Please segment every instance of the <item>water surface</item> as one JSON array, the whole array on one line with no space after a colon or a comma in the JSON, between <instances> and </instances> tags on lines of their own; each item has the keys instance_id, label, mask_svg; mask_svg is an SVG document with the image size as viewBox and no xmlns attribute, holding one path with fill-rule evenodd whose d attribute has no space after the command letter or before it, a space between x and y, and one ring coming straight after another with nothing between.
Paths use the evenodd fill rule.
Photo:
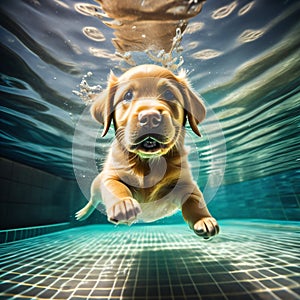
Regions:
<instances>
[{"instance_id":1,"label":"water surface","mask_svg":"<svg viewBox=\"0 0 300 300\"><path fill-rule=\"evenodd\" d=\"M182 40L184 62L182 68L187 69L193 88L202 95L209 110L208 118L200 127L205 136L197 141L192 136L192 161L200 165L199 181L204 186L209 174L220 175L226 167L223 183L234 183L299 168L300 63L299 38L300 28L299 19L300 5L298 1L207 1L198 15L190 20ZM10 159L28 164L66 178L74 179L73 164L80 176L92 179L94 173L88 167L87 160L93 156L88 145L88 137L97 134L98 126L88 119L84 102L71 91L77 90L83 76L89 72L94 74L87 79L90 85L98 84L105 89L107 76L112 69L119 76L122 72L118 67L120 63L111 40L114 36L114 30L103 23L93 8L100 5L93 1L78 2L72 1L7 1L0 2L1 16L1 118L1 155ZM96 164L101 167L106 149L113 137L112 131L107 139L100 140L96 150ZM87 140L73 141L74 132L82 115L85 121L79 129ZM152 62L144 53L135 53L137 64ZM82 7L89 8L93 13L82 12ZM72 160L72 151L74 147L78 150Z\"/></svg>"}]
</instances>

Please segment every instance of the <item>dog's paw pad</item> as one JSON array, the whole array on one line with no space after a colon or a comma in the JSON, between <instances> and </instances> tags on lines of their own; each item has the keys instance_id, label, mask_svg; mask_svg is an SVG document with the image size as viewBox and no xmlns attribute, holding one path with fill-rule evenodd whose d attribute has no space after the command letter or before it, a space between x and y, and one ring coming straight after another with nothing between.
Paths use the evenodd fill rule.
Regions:
<instances>
[{"instance_id":1,"label":"dog's paw pad","mask_svg":"<svg viewBox=\"0 0 300 300\"><path fill-rule=\"evenodd\" d=\"M217 221L212 217L206 217L199 220L194 224L193 229L195 233L199 236L204 237L202 238L207 239L219 233L220 230Z\"/></svg>"}]
</instances>

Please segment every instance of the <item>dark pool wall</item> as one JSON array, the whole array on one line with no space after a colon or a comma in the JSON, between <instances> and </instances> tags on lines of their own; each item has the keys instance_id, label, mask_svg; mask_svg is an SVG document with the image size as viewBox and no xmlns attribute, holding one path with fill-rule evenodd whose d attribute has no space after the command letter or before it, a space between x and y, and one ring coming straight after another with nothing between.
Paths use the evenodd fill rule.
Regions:
<instances>
[{"instance_id":1,"label":"dark pool wall","mask_svg":"<svg viewBox=\"0 0 300 300\"><path fill-rule=\"evenodd\" d=\"M274 175L238 183L221 186L218 191L214 199L208 205L212 214L218 218L224 219L233 218L241 218L264 219L291 221L300 221L300 170L295 169L287 172L279 173Z\"/></svg>"},{"instance_id":2,"label":"dark pool wall","mask_svg":"<svg viewBox=\"0 0 300 300\"><path fill-rule=\"evenodd\" d=\"M61 178L25 165L2 158L0 160L0 183L1 187L0 218L0 229L10 229L33 226L63 223L72 221L72 216L78 205L78 208L86 202L79 190L75 181L66 180Z\"/></svg>"},{"instance_id":3,"label":"dark pool wall","mask_svg":"<svg viewBox=\"0 0 300 300\"><path fill-rule=\"evenodd\" d=\"M76 181L67 180L22 164L2 158L0 158L0 183L1 187L0 218L0 231L8 229L25 228L32 226L41 226L38 230L42 232L46 231L44 225L62 224L66 228L66 223L73 226L96 223L97 224L107 223L106 216L96 211L86 222L77 222L74 218L75 212L86 204L86 200L80 191ZM296 221L300 220L300 170L291 171L240 183L221 186L213 200L208 205L211 212L217 219L244 218L282 220ZM173 217L161 220L156 223L178 223L183 222L181 212ZM61 227L46 228L52 231ZM30 235L36 235L36 229ZM19 233L14 231L13 236Z\"/></svg>"}]
</instances>

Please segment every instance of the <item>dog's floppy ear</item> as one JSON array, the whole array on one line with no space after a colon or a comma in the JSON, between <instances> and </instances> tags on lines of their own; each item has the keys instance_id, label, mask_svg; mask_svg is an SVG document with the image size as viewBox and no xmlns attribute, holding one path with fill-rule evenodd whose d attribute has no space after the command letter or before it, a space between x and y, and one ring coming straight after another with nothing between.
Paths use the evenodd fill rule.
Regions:
<instances>
[{"instance_id":1,"label":"dog's floppy ear","mask_svg":"<svg viewBox=\"0 0 300 300\"><path fill-rule=\"evenodd\" d=\"M104 126L102 134L102 137L104 137L108 131L113 117L113 103L115 92L117 88L117 86L118 78L111 72L109 76L107 88L95 98L94 102L91 107L91 114L96 121L97 121Z\"/></svg>"},{"instance_id":2,"label":"dog's floppy ear","mask_svg":"<svg viewBox=\"0 0 300 300\"><path fill-rule=\"evenodd\" d=\"M206 110L203 101L200 96L199 96L193 91L188 82L186 78L184 73L181 73L178 78L178 80L180 83L184 91L184 106L191 129L199 136L201 136L201 135L197 126L200 122L204 120L206 114Z\"/></svg>"},{"instance_id":3,"label":"dog's floppy ear","mask_svg":"<svg viewBox=\"0 0 300 300\"><path fill-rule=\"evenodd\" d=\"M187 90L186 108L187 112L187 117L190 125L193 131L199 136L201 136L201 135L197 126L198 124L204 120L206 114L206 110L203 102L201 98L198 96L188 87L186 90Z\"/></svg>"}]
</instances>

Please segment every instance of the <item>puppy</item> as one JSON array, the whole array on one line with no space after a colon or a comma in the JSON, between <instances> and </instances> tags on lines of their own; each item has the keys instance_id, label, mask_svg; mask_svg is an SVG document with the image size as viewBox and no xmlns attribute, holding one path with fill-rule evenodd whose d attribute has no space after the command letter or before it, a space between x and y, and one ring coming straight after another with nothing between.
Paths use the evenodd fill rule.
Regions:
<instances>
[{"instance_id":1,"label":"puppy","mask_svg":"<svg viewBox=\"0 0 300 300\"><path fill-rule=\"evenodd\" d=\"M154 65L141 65L131 69L118 78L112 72L109 77L107 89L102 92L91 106L91 114L103 127L102 137L106 134L112 122L115 129L115 139L111 146L102 172L96 177L91 186L91 198L87 205L76 213L77 220L84 220L90 215L101 201L104 203L109 221L116 224L130 224L138 220L149 222L171 215L181 208L183 217L190 227L197 235L207 238L219 233L219 227L216 221L210 214L207 208L201 192L192 178L187 159L187 152L184 147L185 125L187 120L195 134L201 136L197 126L205 117L205 108L203 102L191 89L183 73L177 76L167 69Z\"/></svg>"}]
</instances>

